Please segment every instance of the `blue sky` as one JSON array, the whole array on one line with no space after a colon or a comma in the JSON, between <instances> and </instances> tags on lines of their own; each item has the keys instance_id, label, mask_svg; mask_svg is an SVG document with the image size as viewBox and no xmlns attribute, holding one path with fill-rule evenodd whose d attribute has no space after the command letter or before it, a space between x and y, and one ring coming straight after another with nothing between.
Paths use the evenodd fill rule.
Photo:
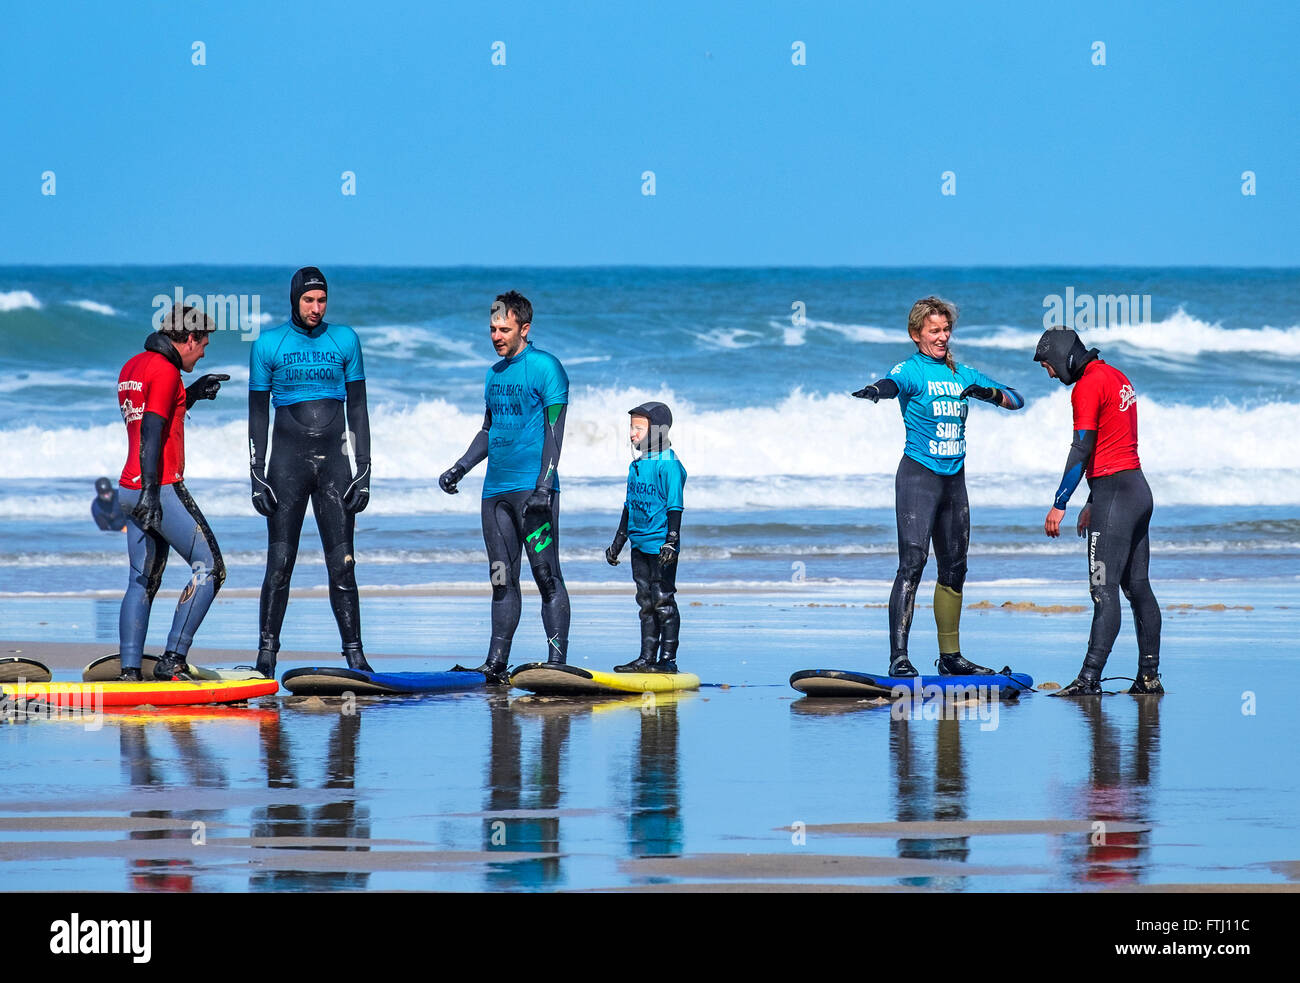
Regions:
<instances>
[{"instance_id":1,"label":"blue sky","mask_svg":"<svg viewBox=\"0 0 1300 983\"><path fill-rule=\"evenodd\" d=\"M7 8L0 52L5 134L0 146L0 264L157 263L472 265L694 264L709 265L1300 265L1300 72L1292 47L1300 29L1295 3L879 4L749 3L568 4L238 3L35 4ZM941 195L942 172L956 173L956 195ZM1240 193L1245 170L1256 172L1257 195ZM355 172L357 195L342 195L342 172ZM193 41L205 43L206 65L190 64ZM505 42L506 65L492 65L492 42ZM791 64L793 42L806 44L806 66ZM655 171L655 196L642 195L643 171ZM44 171L55 172L56 195L41 195ZM1105 42L1106 65L1092 65L1094 41Z\"/></svg>"}]
</instances>

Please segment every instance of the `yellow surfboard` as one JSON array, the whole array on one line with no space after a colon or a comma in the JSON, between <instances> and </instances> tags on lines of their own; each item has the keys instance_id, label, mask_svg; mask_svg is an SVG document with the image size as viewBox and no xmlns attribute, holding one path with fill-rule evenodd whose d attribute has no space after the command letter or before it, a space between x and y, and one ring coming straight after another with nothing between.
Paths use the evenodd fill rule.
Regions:
<instances>
[{"instance_id":1,"label":"yellow surfboard","mask_svg":"<svg viewBox=\"0 0 1300 983\"><path fill-rule=\"evenodd\" d=\"M696 690L701 686L699 677L690 673L623 673L589 670L573 666L544 663L519 665L511 674L511 685L531 692L546 695L606 695L620 693L666 692Z\"/></svg>"}]
</instances>

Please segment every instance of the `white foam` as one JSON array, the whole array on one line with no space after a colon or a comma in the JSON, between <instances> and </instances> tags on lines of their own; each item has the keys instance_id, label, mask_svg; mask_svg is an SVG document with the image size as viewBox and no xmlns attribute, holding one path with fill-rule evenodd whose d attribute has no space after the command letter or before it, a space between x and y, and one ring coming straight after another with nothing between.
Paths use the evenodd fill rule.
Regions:
<instances>
[{"instance_id":1,"label":"white foam","mask_svg":"<svg viewBox=\"0 0 1300 983\"><path fill-rule=\"evenodd\" d=\"M110 305L90 300L77 300L64 302L69 306L76 307L83 310L108 316L115 316L120 313Z\"/></svg>"},{"instance_id":2,"label":"white foam","mask_svg":"<svg viewBox=\"0 0 1300 983\"><path fill-rule=\"evenodd\" d=\"M0 292L0 314L24 309L42 309L42 304L31 292L23 290Z\"/></svg>"},{"instance_id":3,"label":"white foam","mask_svg":"<svg viewBox=\"0 0 1300 983\"><path fill-rule=\"evenodd\" d=\"M1209 352L1259 353L1277 357L1300 358L1300 325L1288 327L1225 328L1219 323L1208 323L1188 314L1180 307L1166 319L1149 323L1134 323L1092 328L1080 331L1080 338L1088 346L1101 348L1104 354L1108 346L1120 345L1150 354L1182 359ZM1017 349L1032 353L1042 332L1041 327L1028 330L1001 326L991 335L964 334L960 325L952 341L955 354L965 347L982 348Z\"/></svg>"},{"instance_id":4,"label":"white foam","mask_svg":"<svg viewBox=\"0 0 1300 983\"><path fill-rule=\"evenodd\" d=\"M686 494L691 506L720 509L865 506L893 507L893 477L904 447L904 430L896 403L871 404L843 394L822 395L795 389L774 405L703 411L666 390L585 387L572 391L561 468L566 503L579 508L611 508L610 495L618 502L631 457L627 441L627 408L649 399L667 402L674 410L673 443L690 476ZM1300 505L1300 472L1293 428L1300 404L1279 401L1245 408L1228 404L1197 407L1157 402L1139 395L1142 464L1160 503ZM465 411L440 398L411 404L381 403L370 412L376 490L390 477L407 482L387 497L376 493L371 508L403 514L475 511L485 465L479 465L463 482L464 493L450 498L436 489L436 478L462 455L481 424L481 410ZM1047 502L1060 479L1070 444L1072 420L1068 390L1057 387L1016 413L972 402L967 427L967 481L973 503L1015 505ZM89 477L120 474L126 451L125 429L109 403L102 425L87 428L27 426L0 431L0 473L11 479ZM196 410L186 423L187 475L190 481L245 480L247 472L247 431L244 419L214 422L211 415ZM243 365L203 367L245 379ZM21 385L55 384L53 373L26 379Z\"/></svg>"}]
</instances>

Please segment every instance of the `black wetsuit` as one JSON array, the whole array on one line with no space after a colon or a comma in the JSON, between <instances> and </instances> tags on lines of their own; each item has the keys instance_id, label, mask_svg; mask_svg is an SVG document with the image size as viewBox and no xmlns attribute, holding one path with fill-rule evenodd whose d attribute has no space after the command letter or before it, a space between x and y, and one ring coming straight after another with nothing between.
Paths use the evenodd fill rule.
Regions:
<instances>
[{"instance_id":1,"label":"black wetsuit","mask_svg":"<svg viewBox=\"0 0 1300 983\"><path fill-rule=\"evenodd\" d=\"M548 641L548 658L562 663L566 657L570 618L569 600L560 569L558 538L559 491L549 492L549 516L538 512L525 518L525 505L532 491L509 492L483 499L481 508L482 530L488 556L492 588L490 662L500 662L508 656L513 636L520 619L522 602L520 589L521 551L526 552L533 578L541 595L541 614Z\"/></svg>"},{"instance_id":2,"label":"black wetsuit","mask_svg":"<svg viewBox=\"0 0 1300 983\"><path fill-rule=\"evenodd\" d=\"M1162 616L1148 578L1149 546L1148 530L1153 510L1152 493L1142 471L1134 468L1091 480L1091 512L1088 527L1089 582L1094 611L1085 664L1100 673L1117 637L1121 621L1120 590L1130 602L1134 618L1139 654L1152 669L1158 665Z\"/></svg>"},{"instance_id":3,"label":"black wetsuit","mask_svg":"<svg viewBox=\"0 0 1300 983\"><path fill-rule=\"evenodd\" d=\"M111 498L106 501L97 496L92 503L91 508L92 516L100 530L107 531L122 531L127 524L125 515L121 506L117 492L113 491Z\"/></svg>"},{"instance_id":4,"label":"black wetsuit","mask_svg":"<svg viewBox=\"0 0 1300 983\"><path fill-rule=\"evenodd\" d=\"M929 553L929 543L934 541L938 583L960 594L966 577L970 525L968 500L963 467L952 475L938 474L908 456L901 459L896 475L896 512L899 550L899 566L889 600L891 662L906 657L915 596Z\"/></svg>"},{"instance_id":5,"label":"black wetsuit","mask_svg":"<svg viewBox=\"0 0 1300 983\"><path fill-rule=\"evenodd\" d=\"M268 554L259 612L260 648L277 652L307 504L310 500L320 536L328 574L330 602L344 647L361 645L359 601L354 568L354 516L343 501L354 481L351 464L344 449L345 403L332 399L320 399L279 407L275 412L272 451L265 475L278 506L267 518ZM250 431L254 436L254 469L260 464L256 434L261 433L264 448L268 394L252 392L250 396ZM357 440L357 461L368 460L369 448ZM364 382L348 385L351 404L353 386L361 387L356 399L364 407ZM353 424L354 435L363 429Z\"/></svg>"}]
</instances>

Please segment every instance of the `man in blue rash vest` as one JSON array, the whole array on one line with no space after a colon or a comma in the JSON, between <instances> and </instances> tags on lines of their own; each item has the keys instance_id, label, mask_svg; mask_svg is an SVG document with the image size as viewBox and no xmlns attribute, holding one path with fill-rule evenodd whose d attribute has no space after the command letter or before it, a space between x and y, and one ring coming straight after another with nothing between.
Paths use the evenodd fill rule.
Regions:
<instances>
[{"instance_id":1,"label":"man in blue rash vest","mask_svg":"<svg viewBox=\"0 0 1300 983\"><path fill-rule=\"evenodd\" d=\"M521 610L520 575L521 551L525 551L542 600L542 618L548 641L548 663L565 664L570 620L569 598L561 573L558 548L559 462L568 398L568 377L558 358L535 347L528 338L532 315L531 302L514 290L496 297L490 313L490 337L500 360L486 372L484 422L463 456L438 479L443 492L454 495L463 476L484 458L489 462L482 492L481 520L492 585L492 631L487 658L479 669L491 684L508 684L508 658Z\"/></svg>"},{"instance_id":2,"label":"man in blue rash vest","mask_svg":"<svg viewBox=\"0 0 1300 983\"><path fill-rule=\"evenodd\" d=\"M939 646L938 669L942 675L992 674L996 671L970 662L960 654L959 627L969 539L969 511L964 469L967 399L975 398L1009 410L1019 410L1025 402L1014 390L953 359L948 345L958 315L955 306L933 295L915 302L908 316L908 331L918 350L911 358L894 366L888 376L851 394L864 399L898 398L906 429L905 449L896 474L896 509L899 549L899 566L889 601L890 676L918 676L908 657L908 641L916 593L933 539L938 567L934 604Z\"/></svg>"},{"instance_id":3,"label":"man in blue rash vest","mask_svg":"<svg viewBox=\"0 0 1300 983\"><path fill-rule=\"evenodd\" d=\"M362 647L354 552L355 517L369 502L370 440L364 366L358 337L351 327L326 322L327 282L319 269L305 266L293 275L290 292L291 320L257 337L250 354L249 429L252 499L255 509L268 520L268 555L260 603L260 638L256 669L273 679L282 627L306 506L311 501L325 557L331 606L341 637L343 658L351 669L370 671ZM275 409L271 457L267 462L267 440L271 404ZM355 458L355 474L349 459L349 448Z\"/></svg>"},{"instance_id":4,"label":"man in blue rash vest","mask_svg":"<svg viewBox=\"0 0 1300 983\"><path fill-rule=\"evenodd\" d=\"M615 667L615 672L678 672L676 660L679 640L680 614L674 597L686 474L666 435L673 422L670 409L662 402L647 402L629 410L632 445L637 455L629 467L626 499L618 531L604 554L609 565L617 565L622 548L630 537L632 544L632 570L640 612L641 646L639 658Z\"/></svg>"},{"instance_id":5,"label":"man in blue rash vest","mask_svg":"<svg viewBox=\"0 0 1300 983\"><path fill-rule=\"evenodd\" d=\"M145 338L144 350L125 363L118 377L118 403L127 430L128 454L120 479L119 500L128 517L126 538L130 568L128 585L121 604L119 624L121 673L118 680L140 682L143 651L151 608L172 548L192 568L192 575L180 595L165 650L154 669L154 680L189 679L187 657L193 639L225 577L225 567L214 535L184 483L184 425L187 412L196 402L215 398L227 374L207 374L185 388L180 373L192 371L208 345L214 324L203 312L192 307L170 308L157 331Z\"/></svg>"}]
</instances>

